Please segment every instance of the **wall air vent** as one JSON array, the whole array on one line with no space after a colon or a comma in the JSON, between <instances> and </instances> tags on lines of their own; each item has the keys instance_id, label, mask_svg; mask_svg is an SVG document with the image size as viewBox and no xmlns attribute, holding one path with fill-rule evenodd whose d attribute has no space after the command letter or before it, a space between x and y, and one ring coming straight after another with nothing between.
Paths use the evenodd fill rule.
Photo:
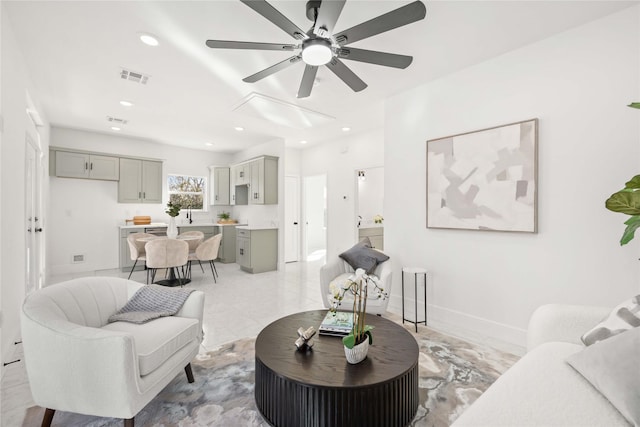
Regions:
<instances>
[{"instance_id":1,"label":"wall air vent","mask_svg":"<svg viewBox=\"0 0 640 427\"><path fill-rule=\"evenodd\" d=\"M128 120L123 119L110 116L107 116L107 120L111 123L116 124L126 125L128 122Z\"/></svg>"},{"instance_id":2,"label":"wall air vent","mask_svg":"<svg viewBox=\"0 0 640 427\"><path fill-rule=\"evenodd\" d=\"M148 80L150 76L140 73L122 68L120 73L120 77L123 79L142 84L147 84Z\"/></svg>"}]
</instances>

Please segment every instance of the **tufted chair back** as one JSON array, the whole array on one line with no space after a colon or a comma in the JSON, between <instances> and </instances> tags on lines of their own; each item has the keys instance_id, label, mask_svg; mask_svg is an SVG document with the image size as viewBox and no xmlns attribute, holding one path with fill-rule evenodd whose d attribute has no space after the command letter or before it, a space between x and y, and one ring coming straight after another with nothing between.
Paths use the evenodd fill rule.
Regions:
<instances>
[{"instance_id":1,"label":"tufted chair back","mask_svg":"<svg viewBox=\"0 0 640 427\"><path fill-rule=\"evenodd\" d=\"M199 237L199 239L191 240L186 240L189 246L189 251L190 253L195 251L198 246L200 245L204 238L204 233L200 231L186 231L188 232L180 233L179 238L182 236L194 236Z\"/></svg>"},{"instance_id":2,"label":"tufted chair back","mask_svg":"<svg viewBox=\"0 0 640 427\"><path fill-rule=\"evenodd\" d=\"M68 323L70 328L78 325L99 328L107 324L108 317L125 305L128 300L142 284L115 277L85 277L46 287L30 296L25 302L23 310L29 317L37 323L53 327Z\"/></svg>"},{"instance_id":3,"label":"tufted chair back","mask_svg":"<svg viewBox=\"0 0 640 427\"><path fill-rule=\"evenodd\" d=\"M150 238L156 237L155 235L147 233L132 233L127 236L127 240L129 247L131 260L135 261L140 257L145 257L145 242L138 241L138 239L147 237Z\"/></svg>"},{"instance_id":4,"label":"tufted chair back","mask_svg":"<svg viewBox=\"0 0 640 427\"><path fill-rule=\"evenodd\" d=\"M199 246L196 250L196 255L199 260L204 261L215 260L218 256L222 234L220 233L208 239Z\"/></svg>"},{"instance_id":5,"label":"tufted chair back","mask_svg":"<svg viewBox=\"0 0 640 427\"><path fill-rule=\"evenodd\" d=\"M187 263L189 254L189 246L186 241L175 239L157 239L147 243L145 248L146 252L146 262L148 267L154 269L158 269L176 267L185 265Z\"/></svg>"}]
</instances>

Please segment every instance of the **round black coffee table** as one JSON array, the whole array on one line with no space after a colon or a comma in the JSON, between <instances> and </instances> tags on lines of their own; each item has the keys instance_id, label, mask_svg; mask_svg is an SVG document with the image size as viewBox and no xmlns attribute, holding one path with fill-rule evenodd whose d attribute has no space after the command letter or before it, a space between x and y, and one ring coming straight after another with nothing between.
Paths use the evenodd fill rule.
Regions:
<instances>
[{"instance_id":1,"label":"round black coffee table","mask_svg":"<svg viewBox=\"0 0 640 427\"><path fill-rule=\"evenodd\" d=\"M367 315L366 323L374 326L372 345L365 360L357 365L351 365L346 361L341 338L316 334L313 349L307 352L297 352L294 342L297 338L297 328L313 326L318 328L327 311L318 310L294 314L275 321L263 329L257 337L255 347L255 397L257 406L264 417L271 425L281 427L326 426L407 426L414 417L419 403L418 388L418 346L413 336L402 327L386 319L373 315Z\"/></svg>"}]
</instances>

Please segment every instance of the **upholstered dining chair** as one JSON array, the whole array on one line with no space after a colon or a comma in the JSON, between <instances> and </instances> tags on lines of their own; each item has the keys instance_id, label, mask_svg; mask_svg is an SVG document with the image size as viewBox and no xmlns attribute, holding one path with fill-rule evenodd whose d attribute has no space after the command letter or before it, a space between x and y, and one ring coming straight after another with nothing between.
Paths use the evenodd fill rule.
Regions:
<instances>
[{"instance_id":1,"label":"upholstered dining chair","mask_svg":"<svg viewBox=\"0 0 640 427\"><path fill-rule=\"evenodd\" d=\"M188 271L190 275L191 270L191 265L193 261L198 261L201 265L202 261L210 262L209 263L214 280L217 284L217 278L218 274L215 265L214 260L218 258L218 254L222 237L222 233L219 233L201 243L196 249L195 253L189 255L189 264Z\"/></svg>"},{"instance_id":2,"label":"upholstered dining chair","mask_svg":"<svg viewBox=\"0 0 640 427\"><path fill-rule=\"evenodd\" d=\"M183 267L187 264L189 255L189 246L187 242L179 239L154 239L145 244L147 271L147 285L150 277L152 283L155 279L155 276L158 269L167 269L169 272L170 280L173 281L175 275L180 284L184 285L185 274L181 267ZM182 278L179 276L182 269Z\"/></svg>"},{"instance_id":3,"label":"upholstered dining chair","mask_svg":"<svg viewBox=\"0 0 640 427\"><path fill-rule=\"evenodd\" d=\"M152 238L156 235L140 232L142 233L132 233L127 236L127 242L129 247L130 253L130 258L135 262L129 274L128 279L130 279L138 261L146 261L146 257L145 246L146 242L139 241L138 239L145 238Z\"/></svg>"},{"instance_id":4,"label":"upholstered dining chair","mask_svg":"<svg viewBox=\"0 0 640 427\"><path fill-rule=\"evenodd\" d=\"M204 239L204 233L200 231L186 231L188 232L183 232L179 234L178 238L189 236L199 237L199 239L192 239L186 240L189 246L189 252L190 254L195 252L196 248L201 244Z\"/></svg>"}]
</instances>

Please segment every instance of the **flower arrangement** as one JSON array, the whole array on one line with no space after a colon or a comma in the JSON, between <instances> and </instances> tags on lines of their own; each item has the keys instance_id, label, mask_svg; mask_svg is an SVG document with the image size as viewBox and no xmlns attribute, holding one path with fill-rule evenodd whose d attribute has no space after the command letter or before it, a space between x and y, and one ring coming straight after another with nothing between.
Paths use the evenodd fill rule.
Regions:
<instances>
[{"instance_id":1,"label":"flower arrangement","mask_svg":"<svg viewBox=\"0 0 640 427\"><path fill-rule=\"evenodd\" d=\"M370 291L375 293L378 298L386 299L389 295L379 285L379 280L376 276L367 274L364 269L359 268L347 279L343 283L339 284L335 282L330 282L330 291L332 296L330 311L335 313L346 295L353 295L353 305L352 309L353 317L353 328L350 334L342 338L345 347L351 349L356 345L361 343L367 338L372 345L372 326L365 323L367 298Z\"/></svg>"},{"instance_id":2,"label":"flower arrangement","mask_svg":"<svg viewBox=\"0 0 640 427\"><path fill-rule=\"evenodd\" d=\"M176 203L175 204L170 201L167 204L167 210L165 210L165 214L166 213L171 217L177 217L179 214L182 206L180 204Z\"/></svg>"},{"instance_id":3,"label":"flower arrangement","mask_svg":"<svg viewBox=\"0 0 640 427\"><path fill-rule=\"evenodd\" d=\"M379 224L381 224L383 222L384 218L380 215L376 215L373 217L374 223Z\"/></svg>"}]
</instances>

